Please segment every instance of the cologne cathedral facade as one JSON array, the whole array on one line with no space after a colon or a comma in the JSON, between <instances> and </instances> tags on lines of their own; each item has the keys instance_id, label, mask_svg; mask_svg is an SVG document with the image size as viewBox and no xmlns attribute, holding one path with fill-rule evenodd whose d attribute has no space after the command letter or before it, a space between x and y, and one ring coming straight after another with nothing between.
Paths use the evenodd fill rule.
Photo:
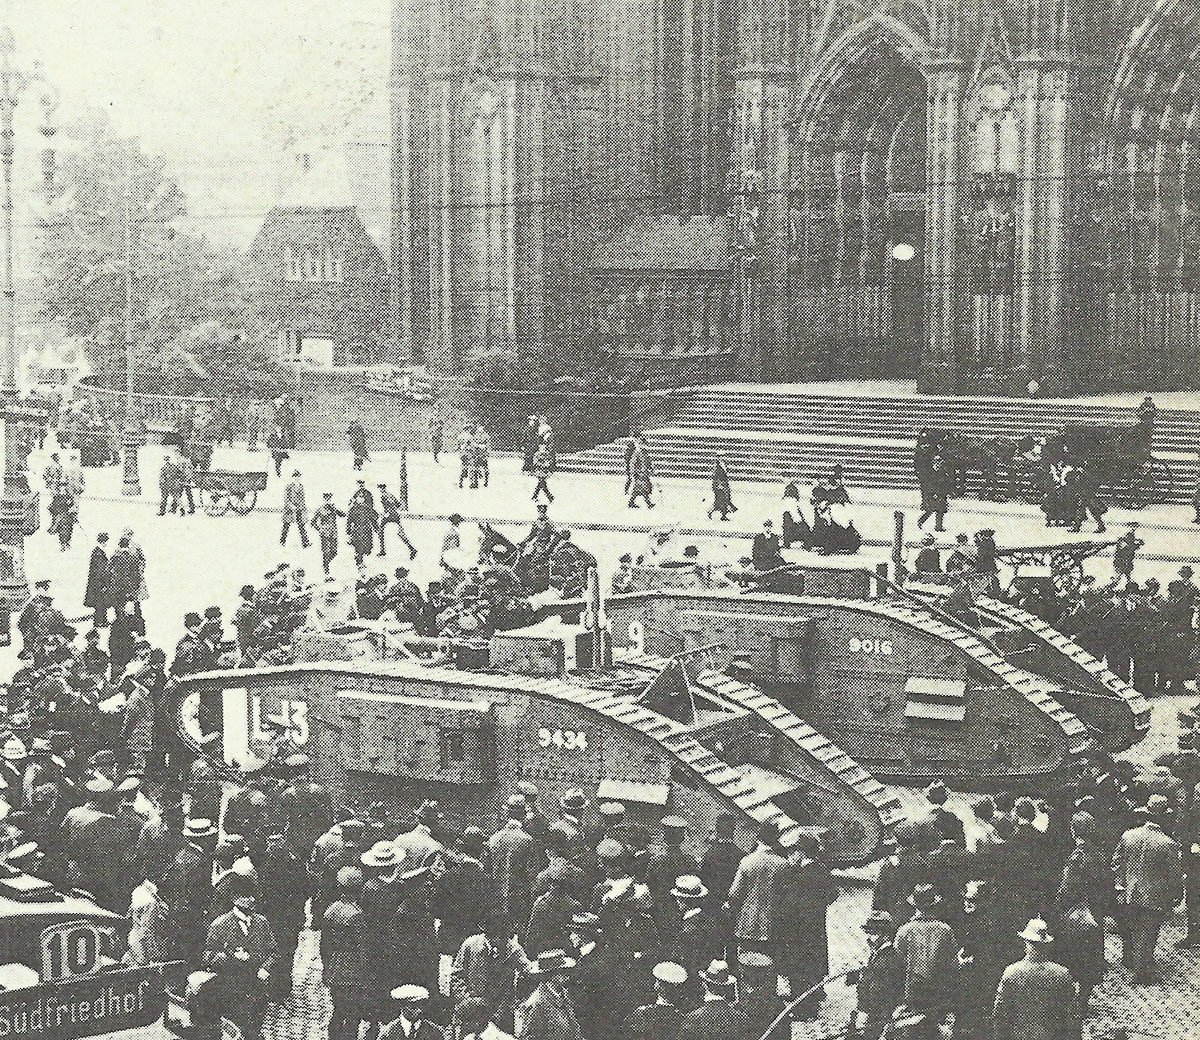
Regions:
<instances>
[{"instance_id":1,"label":"cologne cathedral facade","mask_svg":"<svg viewBox=\"0 0 1200 1040\"><path fill-rule=\"evenodd\" d=\"M391 318L398 340L440 372L469 374L481 364L537 356L564 373L586 357L647 383L910 378L930 392L1024 393L1034 380L1044 394L1184 386L1196 369L1200 323L1200 124L1198 0L1128 0L1120 6L1083 0L695 0L394 0L391 78Z\"/></svg>"}]
</instances>

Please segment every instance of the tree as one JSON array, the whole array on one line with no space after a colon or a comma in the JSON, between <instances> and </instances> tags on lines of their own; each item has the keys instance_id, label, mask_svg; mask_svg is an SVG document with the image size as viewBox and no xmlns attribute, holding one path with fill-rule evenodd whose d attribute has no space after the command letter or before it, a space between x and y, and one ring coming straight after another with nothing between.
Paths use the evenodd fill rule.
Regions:
<instances>
[{"instance_id":1,"label":"tree","mask_svg":"<svg viewBox=\"0 0 1200 1040\"><path fill-rule=\"evenodd\" d=\"M92 114L63 130L70 142L59 165L64 197L51 216L42 239L42 319L60 321L67 335L80 337L87 343L93 371L100 385L125 387L126 223L128 219L133 293L134 390L173 393L205 393L246 382L239 377L265 370L260 352L249 349L213 352L217 343L231 344L239 333L242 311L234 252L177 227L186 212L186 199L177 182L166 174L163 159L147 154L135 140L113 138L103 114ZM194 353L197 364L186 361Z\"/></svg>"}]
</instances>

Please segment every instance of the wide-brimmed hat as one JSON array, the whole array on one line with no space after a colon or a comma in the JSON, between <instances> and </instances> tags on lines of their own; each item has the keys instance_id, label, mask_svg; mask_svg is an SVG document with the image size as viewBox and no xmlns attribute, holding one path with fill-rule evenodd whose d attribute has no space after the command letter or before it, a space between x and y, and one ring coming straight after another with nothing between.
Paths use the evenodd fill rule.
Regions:
<instances>
[{"instance_id":1,"label":"wide-brimmed hat","mask_svg":"<svg viewBox=\"0 0 1200 1040\"><path fill-rule=\"evenodd\" d=\"M698 972L701 979L710 986L720 988L731 986L734 982L734 977L730 974L727 962L723 960L712 960L707 968Z\"/></svg>"},{"instance_id":2,"label":"wide-brimmed hat","mask_svg":"<svg viewBox=\"0 0 1200 1040\"><path fill-rule=\"evenodd\" d=\"M1029 921L1024 930L1018 936L1028 942L1048 944L1055 940L1045 920L1036 918Z\"/></svg>"},{"instance_id":3,"label":"wide-brimmed hat","mask_svg":"<svg viewBox=\"0 0 1200 1040\"><path fill-rule=\"evenodd\" d=\"M211 837L217 834L217 828L210 819L202 818L195 818L186 821L183 828L183 836L190 839Z\"/></svg>"},{"instance_id":4,"label":"wide-brimmed hat","mask_svg":"<svg viewBox=\"0 0 1200 1040\"><path fill-rule=\"evenodd\" d=\"M376 843L373 847L362 854L361 859L363 865L374 869L398 866L405 859L405 853L388 840Z\"/></svg>"},{"instance_id":5,"label":"wide-brimmed hat","mask_svg":"<svg viewBox=\"0 0 1200 1040\"><path fill-rule=\"evenodd\" d=\"M576 965L576 960L566 955L565 950L557 949L540 953L533 964L528 970L528 974L541 975L572 970Z\"/></svg>"},{"instance_id":6,"label":"wide-brimmed hat","mask_svg":"<svg viewBox=\"0 0 1200 1040\"><path fill-rule=\"evenodd\" d=\"M391 997L396 1000L407 1003L420 1003L427 1002L430 998L430 993L428 989L422 986L414 984L405 984L391 989Z\"/></svg>"},{"instance_id":7,"label":"wide-brimmed hat","mask_svg":"<svg viewBox=\"0 0 1200 1040\"><path fill-rule=\"evenodd\" d=\"M678 899L697 900L704 899L709 895L709 891L700 878L694 875L683 875L676 878L674 886L670 894Z\"/></svg>"}]
</instances>

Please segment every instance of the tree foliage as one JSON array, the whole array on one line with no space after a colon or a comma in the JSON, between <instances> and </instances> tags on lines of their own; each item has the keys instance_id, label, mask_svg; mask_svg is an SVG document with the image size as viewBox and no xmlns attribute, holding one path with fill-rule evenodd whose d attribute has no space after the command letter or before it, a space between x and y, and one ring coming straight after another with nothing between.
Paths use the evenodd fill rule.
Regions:
<instances>
[{"instance_id":1,"label":"tree foliage","mask_svg":"<svg viewBox=\"0 0 1200 1040\"><path fill-rule=\"evenodd\" d=\"M242 311L236 254L180 227L187 201L178 183L167 174L163 159L148 154L137 142L112 136L103 115L91 115L64 130L67 141L58 166L64 196L47 221L41 249L42 319L60 323L67 335L80 337L87 345L94 374L101 385L125 386L126 266L132 272L134 389L183 394L235 393L271 374L273 366L261 345L250 343L241 335ZM132 248L126 250L126 219Z\"/></svg>"}]
</instances>

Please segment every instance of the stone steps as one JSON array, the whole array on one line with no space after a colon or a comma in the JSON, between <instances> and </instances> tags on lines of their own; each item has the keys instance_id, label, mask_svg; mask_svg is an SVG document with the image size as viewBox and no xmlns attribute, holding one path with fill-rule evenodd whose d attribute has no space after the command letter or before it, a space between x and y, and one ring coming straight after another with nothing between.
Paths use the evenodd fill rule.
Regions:
<instances>
[{"instance_id":1,"label":"stone steps","mask_svg":"<svg viewBox=\"0 0 1200 1040\"><path fill-rule=\"evenodd\" d=\"M791 473L806 483L840 463L849 485L916 491L917 484L911 467L916 434L925 426L956 430L980 436L1016 437L1026 433L1045 434L1072 424L1129 425L1136 419L1133 408L1059 401L948 397L872 396L867 385L861 397L739 387L699 387L668 424L645 432L657 475L708 478L716 453L724 452L733 480L780 481ZM1174 480L1168 501L1189 501L1197 478L1196 444L1200 413L1162 409L1155 423L1154 454L1169 466ZM574 455L560 456L560 469L570 472L622 474L625 454L621 444L608 444ZM968 482L968 495L976 489L975 482Z\"/></svg>"}]
</instances>

